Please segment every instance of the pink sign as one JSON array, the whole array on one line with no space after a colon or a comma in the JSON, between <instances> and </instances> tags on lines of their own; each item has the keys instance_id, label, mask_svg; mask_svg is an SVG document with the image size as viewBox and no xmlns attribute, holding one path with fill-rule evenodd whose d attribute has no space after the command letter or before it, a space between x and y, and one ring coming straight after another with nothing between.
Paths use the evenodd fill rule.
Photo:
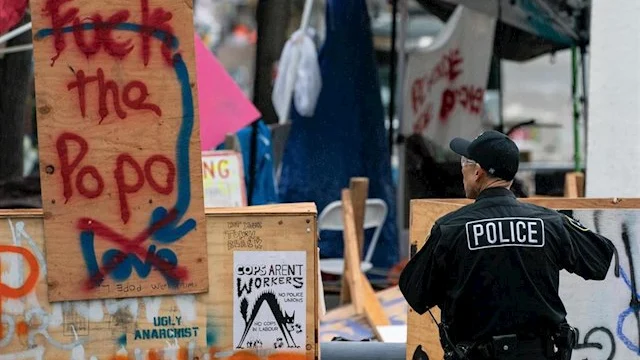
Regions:
<instances>
[{"instance_id":1,"label":"pink sign","mask_svg":"<svg viewBox=\"0 0 640 360\"><path fill-rule=\"evenodd\" d=\"M1 35L7 32L16 25L17 25L24 15L28 2L27 0L0 0L0 35Z\"/></svg>"},{"instance_id":2,"label":"pink sign","mask_svg":"<svg viewBox=\"0 0 640 360\"><path fill-rule=\"evenodd\" d=\"M211 52L207 48L196 33L195 38L196 66L198 90L198 98L200 122L201 146L203 151L211 150L223 142L226 134L236 132L261 117L260 113L255 107L252 102L247 99L242 91Z\"/></svg>"}]
</instances>

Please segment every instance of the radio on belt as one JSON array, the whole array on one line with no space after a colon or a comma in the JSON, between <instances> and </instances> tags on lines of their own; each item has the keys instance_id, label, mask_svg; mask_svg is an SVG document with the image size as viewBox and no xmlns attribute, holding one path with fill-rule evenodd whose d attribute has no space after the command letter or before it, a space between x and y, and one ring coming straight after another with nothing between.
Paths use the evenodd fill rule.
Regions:
<instances>
[{"instance_id":1,"label":"radio on belt","mask_svg":"<svg viewBox=\"0 0 640 360\"><path fill-rule=\"evenodd\" d=\"M545 242L544 224L542 219L537 218L515 217L486 219L468 222L466 224L466 232L469 250L477 250L486 248L510 246L539 247L543 247Z\"/></svg>"}]
</instances>

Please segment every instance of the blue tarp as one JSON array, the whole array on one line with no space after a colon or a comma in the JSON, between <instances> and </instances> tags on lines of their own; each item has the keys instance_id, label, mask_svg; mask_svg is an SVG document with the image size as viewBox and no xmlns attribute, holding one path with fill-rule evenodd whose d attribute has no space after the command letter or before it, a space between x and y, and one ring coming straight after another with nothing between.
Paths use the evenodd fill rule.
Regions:
<instances>
[{"instance_id":1,"label":"blue tarp","mask_svg":"<svg viewBox=\"0 0 640 360\"><path fill-rule=\"evenodd\" d=\"M382 198L388 205L389 213L373 257L374 266L387 268L398 262L399 258L396 213L395 189L392 180L387 134L384 124L384 110L381 99L380 87L374 54L370 22L364 0L327 0L326 17L326 40L318 54L323 82L314 117L302 117L292 108L292 126L283 157L282 170L279 185L280 202L314 201L320 211L331 202L340 199L341 190L348 187L351 177L364 176L369 178L369 198ZM319 243L322 257L341 257L343 253L342 232L322 234ZM372 232L367 232L369 239Z\"/></svg>"},{"instance_id":2,"label":"blue tarp","mask_svg":"<svg viewBox=\"0 0 640 360\"><path fill-rule=\"evenodd\" d=\"M275 184L273 157L273 152L271 140L271 133L267 125L264 124L263 120L259 120L258 123L256 163L255 172L256 170L255 183L251 200L249 205L260 205L276 203L278 202L277 190ZM243 128L236 133L242 150L242 154L245 183L247 187L247 196L249 196L250 178L250 158L252 125ZM221 150L224 149L224 144L220 144L217 149Z\"/></svg>"}]
</instances>

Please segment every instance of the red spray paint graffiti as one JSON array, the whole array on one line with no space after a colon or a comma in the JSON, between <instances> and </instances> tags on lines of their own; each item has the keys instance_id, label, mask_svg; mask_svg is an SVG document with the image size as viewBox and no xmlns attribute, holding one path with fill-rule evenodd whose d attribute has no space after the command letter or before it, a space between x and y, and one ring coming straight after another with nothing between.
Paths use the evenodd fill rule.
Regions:
<instances>
[{"instance_id":1,"label":"red spray paint graffiti","mask_svg":"<svg viewBox=\"0 0 640 360\"><path fill-rule=\"evenodd\" d=\"M102 15L98 14L79 16L80 9L76 7L63 8L65 4L73 2L73 0L48 0L43 10L46 16L51 19L51 27L54 38L54 45L56 54L52 59L52 66L66 48L67 44L63 27L73 26L74 41L78 49L88 58L97 54L102 48L109 55L117 59L122 59L133 51L132 38L119 42L113 37L113 31L127 26L130 15L129 10L120 10L109 16L104 21ZM149 63L151 51L151 38L157 30L169 34L163 37L161 52L165 62L169 65L173 65L171 45L172 47L173 29L168 23L173 17L172 13L161 8L149 8L149 0L140 0L141 19L140 30L137 34L140 38L140 53L145 67ZM90 44L85 37L86 30L93 30L94 34L93 40ZM89 22L84 22L80 19L87 19Z\"/></svg>"},{"instance_id":2,"label":"red spray paint graffiti","mask_svg":"<svg viewBox=\"0 0 640 360\"><path fill-rule=\"evenodd\" d=\"M158 105L146 102L149 95L148 89L145 83L136 80L127 83L121 91L115 81L105 79L103 68L97 68L97 76L85 76L85 72L81 70L73 72L77 78L66 86L68 90L77 89L80 111L82 116L86 117L86 89L88 84L97 81L98 89L98 113L101 117L100 124L109 114L109 108L107 105L107 95L111 94L112 106L118 117L121 119L127 118L128 113L124 110L120 103L120 98L124 105L131 109L138 110L150 110L160 117L162 112Z\"/></svg>"},{"instance_id":3,"label":"red spray paint graffiti","mask_svg":"<svg viewBox=\"0 0 640 360\"><path fill-rule=\"evenodd\" d=\"M212 359L229 360L304 360L309 358L306 354L289 352L279 352L268 355L262 356L251 351L246 350L240 351L228 356L223 356L217 347L212 347L207 350L209 357ZM170 353L172 355L179 360L195 360L199 358L197 355L192 357L190 355L190 350L186 347L180 347L176 350L172 349ZM143 357L147 360L157 360L162 359L169 355L164 350L148 349ZM113 355L110 360L125 360L129 359L129 355L121 354L123 355Z\"/></svg>"},{"instance_id":4,"label":"red spray paint graffiti","mask_svg":"<svg viewBox=\"0 0 640 360\"><path fill-rule=\"evenodd\" d=\"M108 274L112 272L120 265L128 259L129 255L135 255L143 257L162 273L169 278L176 280L186 280L188 276L188 270L182 266L178 266L151 252L146 251L140 244L148 239L154 232L175 220L177 212L171 209L165 218L149 227L135 237L130 239L116 232L107 226L97 221L86 218L79 219L77 227L80 231L88 231L106 240L118 245L122 250L119 254L108 261L99 269L92 270L93 275L88 280L85 285L85 289L90 290L100 285Z\"/></svg>"},{"instance_id":5,"label":"red spray paint graffiti","mask_svg":"<svg viewBox=\"0 0 640 360\"><path fill-rule=\"evenodd\" d=\"M130 154L122 153L117 157L114 173L113 171L118 195L119 206L122 220L125 224L129 221L131 214L126 195L136 193L142 189L146 181L155 192L164 195L169 195L173 192L176 176L176 165L167 157L159 154L153 155L146 159L144 163L144 169ZM96 167L92 165L87 165L79 167L81 162L87 154L89 150L88 142L80 135L67 132L60 135L57 140L56 147L60 164L60 172L63 183L63 194L66 204L73 195L73 184L81 196L91 199L99 197L104 192L105 186L104 178ZM154 177L154 169L163 168L166 172L165 178L160 181ZM136 175L133 181L125 179L125 167L133 169ZM77 154L72 160L69 155L72 144L80 148ZM72 176L77 168L79 168L74 182ZM92 178L93 185L86 185Z\"/></svg>"},{"instance_id":6,"label":"red spray paint graffiti","mask_svg":"<svg viewBox=\"0 0 640 360\"><path fill-rule=\"evenodd\" d=\"M121 63L117 67L132 65L136 74L142 64L157 69L172 70L178 80L182 111L180 130L174 133L171 128L153 129L154 133L166 133L169 140L176 133L175 158L153 152L140 155L138 150L143 151L142 146L134 146L136 138L132 138L126 149L112 155L109 148L94 143L96 134L89 136L65 128L51 133L58 157L47 168L47 172L62 180L60 193L64 196L64 203L70 206L90 204L87 199L99 201L106 197L113 198L118 207L108 205L110 209L119 209L119 216L125 227L60 213L53 211L53 216L68 217L80 233L82 256L89 273L88 288L94 288L109 274L116 283L122 283L135 270L141 279L146 278L153 268L172 280L187 278L187 269L178 266L178 255L168 245L182 238L196 228L195 219L185 217L190 208L192 192L190 170L191 144L195 118L194 114L191 75L179 51L179 43L171 23L174 15L160 6L150 6L150 0L139 0L107 9L83 9L82 0L42 0L43 21L51 25L37 30L35 40L49 38L53 40L52 67L64 52L65 61L73 74L64 84L72 97L77 96L77 112L84 117L94 118L94 113L99 116L98 122L131 118L141 112L150 112L157 116L165 115L158 104L156 86L164 89L164 85L141 79L122 79L129 71L109 75L109 66L87 70L74 69L76 62L85 63L98 61L102 64L114 60ZM99 254L95 253L94 238L114 242L120 245ZM102 126L109 131L110 141L125 143L117 137L122 132L112 126ZM134 240L127 233L141 221L144 229ZM155 194L169 196L176 192L175 203L172 207L162 205L164 198ZM97 160L96 152L106 149L108 164ZM145 130L148 124L121 122ZM152 238L157 242L143 249L141 243ZM156 207L148 214L136 214L146 211L148 207ZM90 124L82 123L80 129L86 129ZM102 291L110 292L108 283ZM169 7L172 11L179 12L176 7Z\"/></svg>"},{"instance_id":7,"label":"red spray paint graffiti","mask_svg":"<svg viewBox=\"0 0 640 360\"><path fill-rule=\"evenodd\" d=\"M35 257L30 251L25 248L9 245L0 245L0 255L5 254L16 254L21 256L27 263L29 267L29 275L21 286L16 288L8 286L2 283L0 278L0 317L2 313L2 304L3 298L14 299L18 299L26 295L34 289L39 277L40 271L39 266ZM0 321L0 340L3 336L2 324Z\"/></svg>"},{"instance_id":8,"label":"red spray paint graffiti","mask_svg":"<svg viewBox=\"0 0 640 360\"><path fill-rule=\"evenodd\" d=\"M453 49L444 54L440 60L425 76L415 79L411 88L411 106L416 119L413 128L414 132L419 133L425 130L435 115L441 123L446 124L450 118L458 104L471 114L479 114L482 110L485 89L472 85L458 85L454 83L464 71L463 67L464 61L459 49ZM446 85L439 97L440 101L438 114L433 114L434 106L431 97L433 86L441 81L445 81Z\"/></svg>"}]
</instances>

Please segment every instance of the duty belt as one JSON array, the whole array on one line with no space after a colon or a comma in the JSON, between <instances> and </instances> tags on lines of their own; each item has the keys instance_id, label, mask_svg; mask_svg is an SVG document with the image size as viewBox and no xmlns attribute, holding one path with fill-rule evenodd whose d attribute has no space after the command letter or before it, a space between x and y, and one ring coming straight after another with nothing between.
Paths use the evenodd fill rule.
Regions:
<instances>
[{"instance_id":1,"label":"duty belt","mask_svg":"<svg viewBox=\"0 0 640 360\"><path fill-rule=\"evenodd\" d=\"M471 358L478 357L486 359L494 359L508 358L512 356L516 353L539 352L544 353L545 349L545 341L540 337L518 336L514 334L495 336L489 341L481 343L475 346L471 352Z\"/></svg>"}]
</instances>

